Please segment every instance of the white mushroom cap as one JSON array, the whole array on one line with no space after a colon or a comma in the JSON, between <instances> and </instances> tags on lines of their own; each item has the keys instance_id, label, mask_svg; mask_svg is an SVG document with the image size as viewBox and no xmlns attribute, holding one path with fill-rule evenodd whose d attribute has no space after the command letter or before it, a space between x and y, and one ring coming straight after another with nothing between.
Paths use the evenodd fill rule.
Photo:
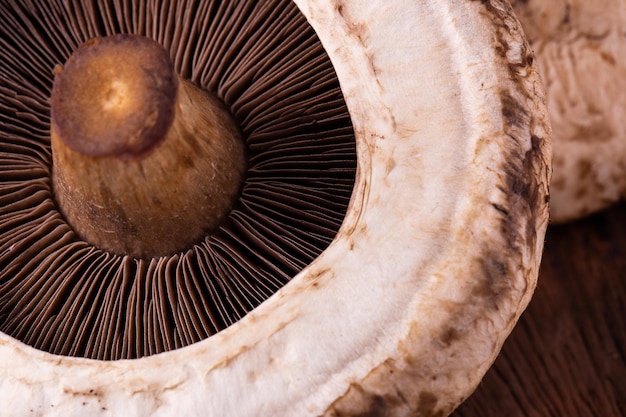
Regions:
<instances>
[{"instance_id":1,"label":"white mushroom cap","mask_svg":"<svg viewBox=\"0 0 626 417\"><path fill-rule=\"evenodd\" d=\"M626 0L591 1L577 0L529 0L512 2L538 58L538 68L545 83L550 116L554 133L554 174L552 182L551 216L554 221L562 222L586 215L603 208L626 196Z\"/></svg>"},{"instance_id":2,"label":"white mushroom cap","mask_svg":"<svg viewBox=\"0 0 626 417\"><path fill-rule=\"evenodd\" d=\"M135 360L103 361L57 356L36 350L0 333L0 415L249 416L446 415L474 390L530 299L536 280L548 214L550 132L540 84L532 63L532 56L506 1L440 1L297 0L298 5L320 37L336 69L355 128L358 151L358 177L350 209L339 234L327 250L275 295L234 325L212 337L185 348Z\"/></svg>"}]
</instances>

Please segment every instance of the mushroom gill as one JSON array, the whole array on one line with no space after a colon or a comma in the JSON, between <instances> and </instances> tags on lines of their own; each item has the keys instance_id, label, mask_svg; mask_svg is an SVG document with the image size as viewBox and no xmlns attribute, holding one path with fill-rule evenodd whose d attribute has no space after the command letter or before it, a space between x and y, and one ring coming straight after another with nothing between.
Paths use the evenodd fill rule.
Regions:
<instances>
[{"instance_id":1,"label":"mushroom gill","mask_svg":"<svg viewBox=\"0 0 626 417\"><path fill-rule=\"evenodd\" d=\"M356 165L355 144L351 122L332 66L314 32L292 1L278 0L265 2L177 1L158 6L147 2L2 2L0 33L0 205L0 330L34 347L56 354L111 360L143 357L185 346L206 338L231 325L272 295L327 247L341 225L353 188ZM150 37L167 49L177 74L221 99L241 131L248 153L247 172L231 211L205 236L196 237L185 219L204 216L184 206L160 216L160 223L175 219L174 226L159 235L166 244L186 233L193 241L164 254L153 233L138 238L127 228L114 231L123 243L104 244L91 236L112 226L103 217L91 216L97 206L119 204L120 196L107 194L98 201L91 193L74 212L67 208L79 181L90 191L112 176L109 189L118 183L126 162L97 169L102 158L91 158L81 173L75 159L63 163L60 152L52 159L50 143L50 98L54 76L79 46L98 37L130 33ZM164 189L162 199L189 191L189 199L201 200L199 179L182 185L170 168L153 188ZM59 103L56 111L71 121L78 117L90 140L95 134L98 109L80 109L81 103L63 109ZM99 86L82 83L77 89L93 96ZM131 246L141 238L154 250L134 250ZM74 179L52 184L52 171ZM189 145L191 157L202 149ZM78 234L68 223L73 225L80 222ZM118 65L125 61L122 51Z\"/></svg>"}]
</instances>

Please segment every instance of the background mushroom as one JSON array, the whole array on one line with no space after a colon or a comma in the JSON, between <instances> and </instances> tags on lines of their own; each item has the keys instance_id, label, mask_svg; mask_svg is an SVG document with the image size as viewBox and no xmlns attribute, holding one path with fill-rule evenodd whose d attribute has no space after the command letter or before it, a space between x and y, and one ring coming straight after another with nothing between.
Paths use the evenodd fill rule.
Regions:
<instances>
[{"instance_id":1,"label":"background mushroom","mask_svg":"<svg viewBox=\"0 0 626 417\"><path fill-rule=\"evenodd\" d=\"M551 120L554 132L554 175L552 184L551 213L553 221L562 222L584 216L606 207L626 196L626 55L626 2L622 0L610 0L599 2L576 0L526 0L511 2L537 55L540 72L545 83Z\"/></svg>"},{"instance_id":2,"label":"background mushroom","mask_svg":"<svg viewBox=\"0 0 626 417\"><path fill-rule=\"evenodd\" d=\"M4 333L0 333L0 367L7 376L0 384L0 399L13 413L46 412L59 415L112 414L258 415L446 415L473 391L528 302L534 288L548 214L549 130L541 88L530 52L507 2L296 1L313 28L308 28L292 2L173 2L158 10L143 2L105 4L3 3L3 110L4 137L9 137L5 178L19 182L3 189L4 209L28 228L21 233L5 227L0 295ZM246 138L250 167L238 201L219 230L185 253L148 260L106 252L78 239L59 212L51 195L47 103L51 82L50 67L66 60L79 44L95 35L136 32L153 38L171 52L177 73L216 93L230 110ZM208 276L219 281L205 284L210 296L193 310L208 317L184 317L184 310L199 299L198 279ZM78 292L81 301L41 303L42 295ZM116 292L100 310L82 311L97 297ZM281 68L273 76L266 65L253 67L252 56L260 56ZM49 352L103 359L143 357L129 361L106 361L54 355ZM273 215L289 232L278 232L264 223ZM59 315L65 312L87 325L61 324ZM303 99L290 114L273 105ZM21 311L47 317L33 326L21 324L31 316ZM270 127L284 135L297 133L285 142L269 136ZM295 184L278 182L280 172L293 176ZM37 252L25 255L22 251L38 241ZM228 283L242 292L222 295ZM238 278L250 275L258 278L253 285ZM290 282L264 301L265 289L275 290ZM217 333L204 340L198 329ZM208 47L208 39L221 40L221 46ZM207 254L198 249L213 245L216 252ZM71 265L69 272L56 272L61 264ZM240 214L253 205L259 214ZM309 99L310 94L325 98L318 104ZM221 278L222 271L232 272L233 280ZM92 330L94 319L106 327ZM310 44L319 55L300 48ZM294 225L303 226L307 233L298 234ZM134 321L125 316L142 310ZM314 81L308 75L321 72L321 78ZM23 50L29 59L14 59ZM329 209L316 208L326 199ZM86 282L81 290L72 279ZM34 285L32 275L45 277ZM325 48L314 42L316 32ZM99 279L85 278L92 270ZM35 53L28 43L41 46ZM337 78L347 105L341 99Z\"/></svg>"}]
</instances>

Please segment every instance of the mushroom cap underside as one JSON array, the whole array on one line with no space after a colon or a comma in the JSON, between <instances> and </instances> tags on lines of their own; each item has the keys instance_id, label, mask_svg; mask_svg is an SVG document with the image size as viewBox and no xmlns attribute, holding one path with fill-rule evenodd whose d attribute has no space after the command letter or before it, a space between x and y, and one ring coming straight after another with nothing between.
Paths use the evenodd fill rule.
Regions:
<instances>
[{"instance_id":1,"label":"mushroom cap underside","mask_svg":"<svg viewBox=\"0 0 626 417\"><path fill-rule=\"evenodd\" d=\"M205 340L188 347L140 359L109 362L52 355L30 347L0 333L0 403L11 405L0 410L0 415L28 415L32 410L52 415L172 415L310 416L378 415L446 415L474 390L530 299L536 280L548 215L548 185L550 178L550 129L532 54L508 3L501 1L398 1L394 2L299 0L295 2L316 31L335 67L356 133L358 160L357 180L345 221L332 244L283 288L234 325Z\"/></svg>"},{"instance_id":2,"label":"mushroom cap underside","mask_svg":"<svg viewBox=\"0 0 626 417\"><path fill-rule=\"evenodd\" d=\"M0 3L0 31L1 109L0 196L3 206L0 227L0 331L35 348L54 354L103 360L134 359L184 347L209 337L245 316L315 259L336 236L350 201L356 173L356 143L350 118L334 69L312 27L291 0L246 1L180 0L165 8L133 1L121 9L107 2L94 5L75 0L70 2ZM70 149L54 128L54 81L69 68L59 66L85 45L90 49L100 39L124 39L129 33L135 41L151 39L167 51L179 81L173 121L165 135L150 151L93 156ZM229 146L240 142L228 132L240 133L245 155L242 183L223 164L240 160ZM81 118L103 106L96 93L82 97L91 103L67 116ZM116 75L105 69L105 105L110 92L120 91ZM161 78L144 64L137 75ZM112 107L113 112L136 115L132 107ZM125 42L108 44L118 52ZM137 87L153 85L127 81Z\"/></svg>"}]
</instances>

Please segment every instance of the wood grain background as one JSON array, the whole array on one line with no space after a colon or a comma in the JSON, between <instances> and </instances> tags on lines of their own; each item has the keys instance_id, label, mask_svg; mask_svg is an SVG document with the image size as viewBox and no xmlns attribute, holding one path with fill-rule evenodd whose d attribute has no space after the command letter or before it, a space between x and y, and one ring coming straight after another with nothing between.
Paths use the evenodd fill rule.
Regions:
<instances>
[{"instance_id":1,"label":"wood grain background","mask_svg":"<svg viewBox=\"0 0 626 417\"><path fill-rule=\"evenodd\" d=\"M452 416L459 417L626 417L626 203L622 203L593 216L567 225L549 226L538 286L534 297L492 368L476 391Z\"/></svg>"}]
</instances>

